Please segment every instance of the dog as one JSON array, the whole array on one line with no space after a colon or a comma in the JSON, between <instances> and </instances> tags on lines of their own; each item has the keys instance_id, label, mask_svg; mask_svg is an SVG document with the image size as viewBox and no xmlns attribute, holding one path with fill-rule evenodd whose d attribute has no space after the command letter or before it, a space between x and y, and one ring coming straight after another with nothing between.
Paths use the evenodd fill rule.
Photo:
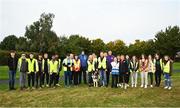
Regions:
<instances>
[{"instance_id":1,"label":"dog","mask_svg":"<svg viewBox=\"0 0 180 108\"><path fill-rule=\"evenodd\" d=\"M94 87L98 87L98 79L99 81L98 72L96 70L95 72L92 76L93 82Z\"/></svg>"}]
</instances>

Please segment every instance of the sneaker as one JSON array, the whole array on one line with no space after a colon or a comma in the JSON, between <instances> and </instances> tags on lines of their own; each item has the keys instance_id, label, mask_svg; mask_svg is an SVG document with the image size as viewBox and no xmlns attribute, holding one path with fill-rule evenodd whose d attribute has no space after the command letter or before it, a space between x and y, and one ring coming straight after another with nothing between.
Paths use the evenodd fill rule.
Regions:
<instances>
[{"instance_id":1,"label":"sneaker","mask_svg":"<svg viewBox=\"0 0 180 108\"><path fill-rule=\"evenodd\" d=\"M132 89L134 86L135 85L131 85Z\"/></svg>"},{"instance_id":2,"label":"sneaker","mask_svg":"<svg viewBox=\"0 0 180 108\"><path fill-rule=\"evenodd\" d=\"M143 88L143 85L139 86L142 88Z\"/></svg>"},{"instance_id":3,"label":"sneaker","mask_svg":"<svg viewBox=\"0 0 180 108\"><path fill-rule=\"evenodd\" d=\"M168 89L168 86L165 86L164 89Z\"/></svg>"},{"instance_id":4,"label":"sneaker","mask_svg":"<svg viewBox=\"0 0 180 108\"><path fill-rule=\"evenodd\" d=\"M144 88L147 88L147 85L145 85Z\"/></svg>"},{"instance_id":5,"label":"sneaker","mask_svg":"<svg viewBox=\"0 0 180 108\"><path fill-rule=\"evenodd\" d=\"M43 88L46 86L42 85L42 89Z\"/></svg>"},{"instance_id":6,"label":"sneaker","mask_svg":"<svg viewBox=\"0 0 180 108\"><path fill-rule=\"evenodd\" d=\"M46 86L47 87L49 87L48 83Z\"/></svg>"},{"instance_id":7,"label":"sneaker","mask_svg":"<svg viewBox=\"0 0 180 108\"><path fill-rule=\"evenodd\" d=\"M173 87L168 87L168 90L171 90L172 88Z\"/></svg>"},{"instance_id":8,"label":"sneaker","mask_svg":"<svg viewBox=\"0 0 180 108\"><path fill-rule=\"evenodd\" d=\"M127 87L129 87L129 84L127 84Z\"/></svg>"},{"instance_id":9,"label":"sneaker","mask_svg":"<svg viewBox=\"0 0 180 108\"><path fill-rule=\"evenodd\" d=\"M60 85L61 84L57 84L55 85L59 87Z\"/></svg>"},{"instance_id":10,"label":"sneaker","mask_svg":"<svg viewBox=\"0 0 180 108\"><path fill-rule=\"evenodd\" d=\"M134 87L136 88L137 87L136 83Z\"/></svg>"},{"instance_id":11,"label":"sneaker","mask_svg":"<svg viewBox=\"0 0 180 108\"><path fill-rule=\"evenodd\" d=\"M36 87L32 87L32 90L36 89L34 88Z\"/></svg>"},{"instance_id":12,"label":"sneaker","mask_svg":"<svg viewBox=\"0 0 180 108\"><path fill-rule=\"evenodd\" d=\"M123 88L123 84L121 84L121 88Z\"/></svg>"},{"instance_id":13,"label":"sneaker","mask_svg":"<svg viewBox=\"0 0 180 108\"><path fill-rule=\"evenodd\" d=\"M127 84L125 84L124 89L127 89Z\"/></svg>"},{"instance_id":14,"label":"sneaker","mask_svg":"<svg viewBox=\"0 0 180 108\"><path fill-rule=\"evenodd\" d=\"M154 85L150 85L151 89L153 86Z\"/></svg>"},{"instance_id":15,"label":"sneaker","mask_svg":"<svg viewBox=\"0 0 180 108\"><path fill-rule=\"evenodd\" d=\"M28 87L27 90L30 90L30 87Z\"/></svg>"}]
</instances>

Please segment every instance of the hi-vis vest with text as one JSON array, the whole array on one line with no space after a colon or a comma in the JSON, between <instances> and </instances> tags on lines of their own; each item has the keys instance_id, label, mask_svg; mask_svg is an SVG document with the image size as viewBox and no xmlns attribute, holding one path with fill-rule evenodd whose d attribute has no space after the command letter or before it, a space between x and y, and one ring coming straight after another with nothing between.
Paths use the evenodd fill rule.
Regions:
<instances>
[{"instance_id":1,"label":"hi-vis vest with text","mask_svg":"<svg viewBox=\"0 0 180 108\"><path fill-rule=\"evenodd\" d=\"M56 61L51 60L49 63L49 70L50 74L54 73L58 73L59 68L59 64L58 61L54 60Z\"/></svg>"},{"instance_id":2,"label":"hi-vis vest with text","mask_svg":"<svg viewBox=\"0 0 180 108\"><path fill-rule=\"evenodd\" d=\"M28 63L28 73L34 72L38 72L39 71L38 64L37 60L33 58L31 61L31 59L27 59Z\"/></svg>"},{"instance_id":3,"label":"hi-vis vest with text","mask_svg":"<svg viewBox=\"0 0 180 108\"><path fill-rule=\"evenodd\" d=\"M63 62L63 64L64 62L66 66L68 63L68 61L66 57ZM72 59L70 59L70 64L71 68L70 68L72 72L72 63L73 63ZM67 71L67 67L65 66L63 66L64 71Z\"/></svg>"},{"instance_id":4,"label":"hi-vis vest with text","mask_svg":"<svg viewBox=\"0 0 180 108\"><path fill-rule=\"evenodd\" d=\"M163 65L163 72L166 73L170 73L170 62L169 60L165 65L165 63L161 64Z\"/></svg>"},{"instance_id":5,"label":"hi-vis vest with text","mask_svg":"<svg viewBox=\"0 0 180 108\"><path fill-rule=\"evenodd\" d=\"M75 72L80 71L80 60L78 58L77 62L75 59L74 62L74 71L77 71Z\"/></svg>"},{"instance_id":6,"label":"hi-vis vest with text","mask_svg":"<svg viewBox=\"0 0 180 108\"><path fill-rule=\"evenodd\" d=\"M95 66L93 60L91 63L89 60L87 61L88 67L87 71L90 72L95 71Z\"/></svg>"},{"instance_id":7,"label":"hi-vis vest with text","mask_svg":"<svg viewBox=\"0 0 180 108\"><path fill-rule=\"evenodd\" d=\"M105 56L101 62L101 58L99 56L98 61L98 68L99 68L103 67L101 68L106 69L106 60Z\"/></svg>"}]
</instances>

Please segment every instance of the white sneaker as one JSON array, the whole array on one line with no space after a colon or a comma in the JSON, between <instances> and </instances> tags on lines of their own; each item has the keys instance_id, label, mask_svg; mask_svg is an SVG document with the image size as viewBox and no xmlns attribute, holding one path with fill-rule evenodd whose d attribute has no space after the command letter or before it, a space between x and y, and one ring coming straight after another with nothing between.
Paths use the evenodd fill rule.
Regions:
<instances>
[{"instance_id":1,"label":"white sneaker","mask_svg":"<svg viewBox=\"0 0 180 108\"><path fill-rule=\"evenodd\" d=\"M136 83L134 87L136 88L137 87Z\"/></svg>"},{"instance_id":2,"label":"white sneaker","mask_svg":"<svg viewBox=\"0 0 180 108\"><path fill-rule=\"evenodd\" d=\"M172 88L173 87L169 87L168 90L171 90Z\"/></svg>"},{"instance_id":3,"label":"white sneaker","mask_svg":"<svg viewBox=\"0 0 180 108\"><path fill-rule=\"evenodd\" d=\"M129 87L129 84L127 84L127 87Z\"/></svg>"},{"instance_id":4,"label":"white sneaker","mask_svg":"<svg viewBox=\"0 0 180 108\"><path fill-rule=\"evenodd\" d=\"M168 89L168 86L165 86L164 89Z\"/></svg>"},{"instance_id":5,"label":"white sneaker","mask_svg":"<svg viewBox=\"0 0 180 108\"><path fill-rule=\"evenodd\" d=\"M123 84L121 84L121 88L123 88Z\"/></svg>"},{"instance_id":6,"label":"white sneaker","mask_svg":"<svg viewBox=\"0 0 180 108\"><path fill-rule=\"evenodd\" d=\"M154 85L150 85L151 89L153 86Z\"/></svg>"},{"instance_id":7,"label":"white sneaker","mask_svg":"<svg viewBox=\"0 0 180 108\"><path fill-rule=\"evenodd\" d=\"M125 84L124 89L127 89L127 84Z\"/></svg>"},{"instance_id":8,"label":"white sneaker","mask_svg":"<svg viewBox=\"0 0 180 108\"><path fill-rule=\"evenodd\" d=\"M139 86L142 88L143 88L143 85Z\"/></svg>"},{"instance_id":9,"label":"white sneaker","mask_svg":"<svg viewBox=\"0 0 180 108\"><path fill-rule=\"evenodd\" d=\"M147 88L147 85L145 85L144 88Z\"/></svg>"},{"instance_id":10,"label":"white sneaker","mask_svg":"<svg viewBox=\"0 0 180 108\"><path fill-rule=\"evenodd\" d=\"M134 86L135 85L131 85L132 89Z\"/></svg>"}]
</instances>

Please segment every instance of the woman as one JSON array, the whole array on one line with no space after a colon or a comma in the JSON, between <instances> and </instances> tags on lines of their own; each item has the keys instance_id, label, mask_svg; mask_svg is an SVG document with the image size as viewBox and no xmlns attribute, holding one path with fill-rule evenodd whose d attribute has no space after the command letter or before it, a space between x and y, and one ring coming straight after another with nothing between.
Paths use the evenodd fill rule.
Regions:
<instances>
[{"instance_id":1,"label":"woman","mask_svg":"<svg viewBox=\"0 0 180 108\"><path fill-rule=\"evenodd\" d=\"M138 74L138 70L139 64L137 58L136 60L136 56L133 56L131 61L130 62L130 66L131 78L131 82L132 86L131 84L132 87L137 87L137 82Z\"/></svg>"},{"instance_id":2,"label":"woman","mask_svg":"<svg viewBox=\"0 0 180 108\"><path fill-rule=\"evenodd\" d=\"M87 62L88 66L87 70L88 74L88 81L89 87L93 86L93 81L92 76L95 70L95 66L93 60L93 56L91 55L89 55L89 58Z\"/></svg>"},{"instance_id":3,"label":"woman","mask_svg":"<svg viewBox=\"0 0 180 108\"><path fill-rule=\"evenodd\" d=\"M80 60L76 54L74 61L74 67L73 68L74 72L73 70L74 74L73 77L74 81L74 85L78 85L78 75L80 71Z\"/></svg>"},{"instance_id":4,"label":"woman","mask_svg":"<svg viewBox=\"0 0 180 108\"><path fill-rule=\"evenodd\" d=\"M148 80L147 76L148 78L147 66L147 59L146 59L144 54L142 54L141 57L140 62L139 60L140 65L139 63L140 68L139 66L140 70L141 78L141 88L144 88L142 87L147 88Z\"/></svg>"},{"instance_id":5,"label":"woman","mask_svg":"<svg viewBox=\"0 0 180 108\"><path fill-rule=\"evenodd\" d=\"M119 71L119 64L116 57L114 57L114 61L112 62L111 63L111 69L112 79L112 83L111 88L117 88L118 79Z\"/></svg>"},{"instance_id":6,"label":"woman","mask_svg":"<svg viewBox=\"0 0 180 108\"><path fill-rule=\"evenodd\" d=\"M148 65L147 63L148 68L147 66L148 75L150 78L150 86L152 89L153 85L153 75L155 71L154 72L155 66L151 55L149 55L148 58Z\"/></svg>"}]
</instances>

